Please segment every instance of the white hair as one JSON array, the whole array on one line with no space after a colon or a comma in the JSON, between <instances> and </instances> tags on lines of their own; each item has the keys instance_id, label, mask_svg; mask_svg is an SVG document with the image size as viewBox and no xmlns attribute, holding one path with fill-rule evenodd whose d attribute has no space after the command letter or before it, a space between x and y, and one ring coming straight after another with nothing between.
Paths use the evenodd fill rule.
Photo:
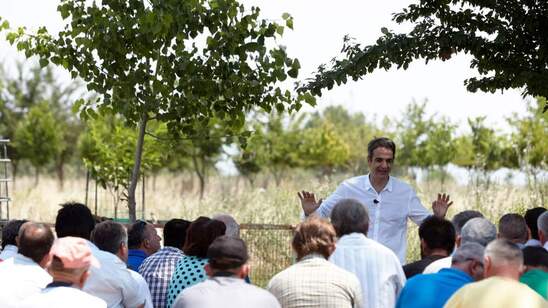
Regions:
<instances>
[{"instance_id":1,"label":"white hair","mask_svg":"<svg viewBox=\"0 0 548 308\"><path fill-rule=\"evenodd\" d=\"M217 214L213 216L213 219L216 220L220 221L224 223L226 227L225 235L238 238L240 237L240 227L236 220L230 215L228 214Z\"/></svg>"}]
</instances>

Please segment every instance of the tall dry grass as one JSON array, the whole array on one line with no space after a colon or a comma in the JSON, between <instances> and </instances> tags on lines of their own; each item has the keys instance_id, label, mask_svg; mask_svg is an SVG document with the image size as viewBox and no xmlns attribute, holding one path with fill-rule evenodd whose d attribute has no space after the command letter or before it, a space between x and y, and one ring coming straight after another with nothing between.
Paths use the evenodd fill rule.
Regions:
<instances>
[{"instance_id":1,"label":"tall dry grass","mask_svg":"<svg viewBox=\"0 0 548 308\"><path fill-rule=\"evenodd\" d=\"M321 179L305 174L297 173L285 179L278 187L267 176L257 179L258 187L251 187L244 178L216 176L209 178L204 199L200 200L196 181L189 175L162 174L155 179L149 178L146 183L144 217L141 208L141 187L138 187L138 217L161 220L177 217L193 219L201 215L210 216L215 213L223 212L232 214L241 223L295 224L299 222L300 210L296 192L303 189L313 191L324 198L348 175L338 175L328 179ZM63 190L59 189L57 181L52 178L42 177L38 185L34 185L34 177L20 177L11 189L13 200L10 207L10 218L22 218L53 223L59 204L70 200L85 202L85 179L79 178L66 181ZM445 192L449 193L454 203L448 214L449 218L459 211L466 209L480 210L487 218L496 223L502 214L510 212L522 213L528 208L540 206L526 187L514 186L499 183L484 187L463 186L455 184L445 185ZM88 194L88 205L93 211L97 203L97 215L114 217L115 200L113 192L99 188L95 199L95 187L92 181ZM412 183L424 205L428 208L441 188L437 182L416 183ZM418 259L418 243L416 226L409 222L408 237L408 260ZM119 201L118 217L127 217L127 211L124 201Z\"/></svg>"}]
</instances>

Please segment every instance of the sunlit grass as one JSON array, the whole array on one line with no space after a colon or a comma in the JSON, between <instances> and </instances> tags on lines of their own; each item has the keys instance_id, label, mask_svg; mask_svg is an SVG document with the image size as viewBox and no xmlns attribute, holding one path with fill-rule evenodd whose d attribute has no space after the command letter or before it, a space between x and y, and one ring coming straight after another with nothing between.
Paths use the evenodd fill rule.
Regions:
<instances>
[{"instance_id":1,"label":"sunlit grass","mask_svg":"<svg viewBox=\"0 0 548 308\"><path fill-rule=\"evenodd\" d=\"M256 186L252 188L244 178L215 176L209 179L204 199L200 200L197 181L192 181L191 175L181 176L166 174L157 177L154 185L152 178L147 179L145 195L145 219L165 220L176 217L192 220L199 216L210 216L216 213L231 213L240 223L295 224L300 220L300 208L296 193L303 189L317 192L320 197L326 197L346 175L337 175L330 179L321 179L305 174L297 173L285 179L278 187L269 177L261 177L256 180ZM54 178L42 177L36 186L32 177L20 177L11 189L13 201L10 208L10 218L24 218L38 221L53 222L60 204L70 200L85 202L85 179L70 179L65 182L64 190L60 190ZM502 214L510 212L522 213L528 208L542 205L535 202L527 188L505 184L491 184L489 188L446 184L445 191L450 194L454 204L449 210L448 217L464 209L478 209L495 224ZM110 217L114 217L114 195L106 189L98 188L97 215ZM428 208L441 188L436 181L414 185L423 204ZM419 257L417 229L413 223L409 223L408 238L408 260L415 260ZM92 181L88 194L88 205L94 212L95 206L95 186ZM124 201L119 201L118 217L127 217L127 210ZM142 217L141 204L141 187L138 187L138 218Z\"/></svg>"}]
</instances>

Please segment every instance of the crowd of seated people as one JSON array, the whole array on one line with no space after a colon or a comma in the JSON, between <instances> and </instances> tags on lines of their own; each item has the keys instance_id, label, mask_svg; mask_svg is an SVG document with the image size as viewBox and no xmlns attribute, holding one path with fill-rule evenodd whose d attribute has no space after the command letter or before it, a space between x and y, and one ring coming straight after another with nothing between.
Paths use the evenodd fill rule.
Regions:
<instances>
[{"instance_id":1,"label":"crowd of seated people","mask_svg":"<svg viewBox=\"0 0 548 308\"><path fill-rule=\"evenodd\" d=\"M3 226L0 259L0 307L86 307L184 308L281 307L286 308L309 307L344 308L367 307L383 308L394 307L548 307L548 212L542 207L527 210L525 214L508 213L501 216L496 225L479 212L469 210L458 213L450 220L434 216L427 217L419 227L421 259L403 265L394 251L367 237L371 222L367 208L353 198L337 201L328 220L312 214L296 226L290 245L294 252L294 264L274 275L264 289L254 285L250 276L252 265L246 243L239 236L239 225L230 214L218 214L189 221L177 218L166 221L161 238L153 225L142 220L126 226L114 221L96 222L88 207L79 203L66 203L59 209L53 228L41 223L24 220L13 220Z\"/></svg>"}]
</instances>

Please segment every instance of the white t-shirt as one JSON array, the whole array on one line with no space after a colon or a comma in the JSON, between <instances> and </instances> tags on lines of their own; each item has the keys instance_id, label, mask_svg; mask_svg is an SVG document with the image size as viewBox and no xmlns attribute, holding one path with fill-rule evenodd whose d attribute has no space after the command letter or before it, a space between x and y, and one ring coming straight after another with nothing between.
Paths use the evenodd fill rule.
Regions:
<instances>
[{"instance_id":1,"label":"white t-shirt","mask_svg":"<svg viewBox=\"0 0 548 308\"><path fill-rule=\"evenodd\" d=\"M20 254L16 254L15 256L0 263L0 307L5 308L16 307L24 299L30 296L38 293L48 284L52 281L52 277L41 267L34 261Z\"/></svg>"},{"instance_id":2,"label":"white t-shirt","mask_svg":"<svg viewBox=\"0 0 548 308\"><path fill-rule=\"evenodd\" d=\"M132 276L126 264L115 255L111 253L98 249L94 244L88 241L88 244L94 257L98 260L99 266L91 266L89 277L84 286L83 291L100 298L104 300L109 308L137 307L145 302L145 295L140 290L140 285Z\"/></svg>"},{"instance_id":3,"label":"white t-shirt","mask_svg":"<svg viewBox=\"0 0 548 308\"><path fill-rule=\"evenodd\" d=\"M447 268L451 268L452 264L452 256L448 256L448 257L443 258L435 261L430 264L423 270L423 274L426 274L437 273L442 269Z\"/></svg>"},{"instance_id":4,"label":"white t-shirt","mask_svg":"<svg viewBox=\"0 0 548 308\"><path fill-rule=\"evenodd\" d=\"M67 287L63 286L61 287L49 287L23 301L18 307L23 308L43 308L47 307L63 308L106 308L107 306L105 301L73 287Z\"/></svg>"}]
</instances>

